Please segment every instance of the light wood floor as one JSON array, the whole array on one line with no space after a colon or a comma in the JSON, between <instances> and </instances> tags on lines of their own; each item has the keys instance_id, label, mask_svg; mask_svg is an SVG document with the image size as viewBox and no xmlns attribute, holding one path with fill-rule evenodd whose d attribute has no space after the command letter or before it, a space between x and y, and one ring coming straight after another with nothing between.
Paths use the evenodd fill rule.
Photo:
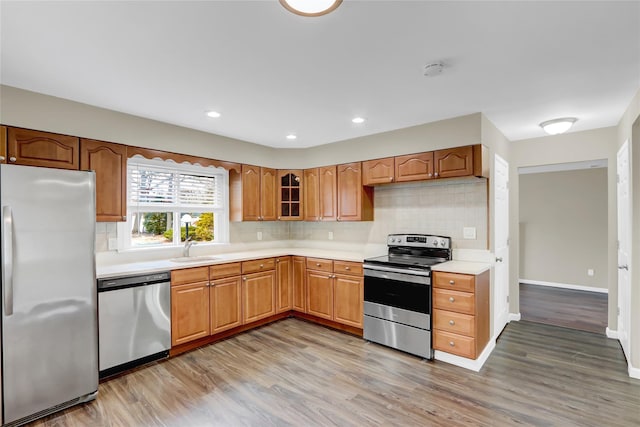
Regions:
<instances>
[{"instance_id":1,"label":"light wood floor","mask_svg":"<svg viewBox=\"0 0 640 427\"><path fill-rule=\"evenodd\" d=\"M478 374L443 362L426 361L361 339L296 319L286 319L166 361L160 362L102 384L96 401L34 423L39 426L430 426L638 426L640 421L640 381L627 377L626 365L617 342L596 334L528 322L511 322L503 332L491 357Z\"/></svg>"},{"instance_id":2,"label":"light wood floor","mask_svg":"<svg viewBox=\"0 0 640 427\"><path fill-rule=\"evenodd\" d=\"M526 320L602 334L606 334L606 328L608 324L608 295L603 293L591 292L526 284L520 284L520 311L522 320Z\"/></svg>"}]
</instances>

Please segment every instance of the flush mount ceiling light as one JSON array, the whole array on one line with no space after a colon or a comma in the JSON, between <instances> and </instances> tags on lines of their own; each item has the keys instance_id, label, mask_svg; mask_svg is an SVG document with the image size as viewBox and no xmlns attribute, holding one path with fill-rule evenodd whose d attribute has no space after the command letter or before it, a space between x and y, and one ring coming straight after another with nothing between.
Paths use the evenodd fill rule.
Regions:
<instances>
[{"instance_id":1,"label":"flush mount ceiling light","mask_svg":"<svg viewBox=\"0 0 640 427\"><path fill-rule=\"evenodd\" d=\"M356 117L352 119L352 122L356 124L360 124L365 122L365 119L361 117Z\"/></svg>"},{"instance_id":2,"label":"flush mount ceiling light","mask_svg":"<svg viewBox=\"0 0 640 427\"><path fill-rule=\"evenodd\" d=\"M207 111L206 114L209 117L214 118L218 118L222 115L218 112L214 111Z\"/></svg>"},{"instance_id":3,"label":"flush mount ceiling light","mask_svg":"<svg viewBox=\"0 0 640 427\"><path fill-rule=\"evenodd\" d=\"M279 0L284 7L291 12L298 15L310 17L321 16L329 13L337 8L342 2L342 0Z\"/></svg>"},{"instance_id":4,"label":"flush mount ceiling light","mask_svg":"<svg viewBox=\"0 0 640 427\"><path fill-rule=\"evenodd\" d=\"M540 123L540 127L549 135L554 135L561 134L569 130L572 126L577 120L577 118L571 117L562 118L556 119L551 120Z\"/></svg>"},{"instance_id":5,"label":"flush mount ceiling light","mask_svg":"<svg viewBox=\"0 0 640 427\"><path fill-rule=\"evenodd\" d=\"M442 62L434 62L428 64L424 66L424 75L428 77L431 77L436 76L442 73L443 69L444 66Z\"/></svg>"}]
</instances>

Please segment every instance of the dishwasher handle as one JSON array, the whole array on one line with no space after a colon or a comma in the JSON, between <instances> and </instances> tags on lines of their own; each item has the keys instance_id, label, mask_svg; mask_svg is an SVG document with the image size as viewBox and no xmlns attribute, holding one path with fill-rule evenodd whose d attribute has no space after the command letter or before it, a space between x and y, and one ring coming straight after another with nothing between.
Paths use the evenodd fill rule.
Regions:
<instances>
[{"instance_id":1,"label":"dishwasher handle","mask_svg":"<svg viewBox=\"0 0 640 427\"><path fill-rule=\"evenodd\" d=\"M119 277L104 279L98 279L98 292L104 292L122 289L145 286L160 283L170 282L171 277L170 272L161 272L157 273L154 273L139 275Z\"/></svg>"}]
</instances>

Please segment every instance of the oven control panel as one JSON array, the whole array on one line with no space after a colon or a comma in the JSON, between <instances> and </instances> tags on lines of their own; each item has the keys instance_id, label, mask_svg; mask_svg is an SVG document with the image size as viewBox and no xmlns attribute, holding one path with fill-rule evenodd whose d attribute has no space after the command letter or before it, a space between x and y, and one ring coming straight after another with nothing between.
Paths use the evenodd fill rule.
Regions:
<instances>
[{"instance_id":1,"label":"oven control panel","mask_svg":"<svg viewBox=\"0 0 640 427\"><path fill-rule=\"evenodd\" d=\"M433 235L411 234L388 234L387 245L390 246L403 246L427 248L436 248L451 249L451 238L449 237Z\"/></svg>"}]
</instances>

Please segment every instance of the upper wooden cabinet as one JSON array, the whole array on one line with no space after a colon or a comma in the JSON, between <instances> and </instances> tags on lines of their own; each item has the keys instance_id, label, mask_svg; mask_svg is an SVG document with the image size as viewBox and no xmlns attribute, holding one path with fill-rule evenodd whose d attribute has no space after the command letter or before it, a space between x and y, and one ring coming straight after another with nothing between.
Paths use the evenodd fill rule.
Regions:
<instances>
[{"instance_id":1,"label":"upper wooden cabinet","mask_svg":"<svg viewBox=\"0 0 640 427\"><path fill-rule=\"evenodd\" d=\"M96 211L97 221L109 222L118 221L126 221L126 209L127 155L126 146L117 144L86 139L81 139L80 152L80 170L94 170L96 179Z\"/></svg>"},{"instance_id":2,"label":"upper wooden cabinet","mask_svg":"<svg viewBox=\"0 0 640 427\"><path fill-rule=\"evenodd\" d=\"M363 175L363 185L383 184L393 182L395 178L394 163L394 157L388 157L388 158L369 160L362 163Z\"/></svg>"},{"instance_id":3,"label":"upper wooden cabinet","mask_svg":"<svg viewBox=\"0 0 640 427\"><path fill-rule=\"evenodd\" d=\"M7 150L6 152L7 146L6 141L7 131L7 127L5 126L0 126L0 163L6 163L7 161Z\"/></svg>"},{"instance_id":4,"label":"upper wooden cabinet","mask_svg":"<svg viewBox=\"0 0 640 427\"><path fill-rule=\"evenodd\" d=\"M303 201L304 219L308 221L327 221L336 220L337 216L337 177L336 166L328 166L304 170L304 186Z\"/></svg>"},{"instance_id":5,"label":"upper wooden cabinet","mask_svg":"<svg viewBox=\"0 0 640 427\"><path fill-rule=\"evenodd\" d=\"M303 201L303 174L302 170L278 170L278 220L303 220L303 211L302 207Z\"/></svg>"},{"instance_id":6,"label":"upper wooden cabinet","mask_svg":"<svg viewBox=\"0 0 640 427\"><path fill-rule=\"evenodd\" d=\"M22 165L47 167L65 169L79 169L79 138L70 136L10 127L9 126L7 136L7 149L8 163Z\"/></svg>"},{"instance_id":7,"label":"upper wooden cabinet","mask_svg":"<svg viewBox=\"0 0 640 427\"><path fill-rule=\"evenodd\" d=\"M277 171L274 169L242 164L242 220L247 221L268 221L277 219L277 206L276 199L277 177Z\"/></svg>"},{"instance_id":8,"label":"upper wooden cabinet","mask_svg":"<svg viewBox=\"0 0 640 427\"><path fill-rule=\"evenodd\" d=\"M473 146L465 146L456 148L434 151L434 159L435 169L434 176L437 178L444 178L468 176L473 175L474 168L473 159Z\"/></svg>"},{"instance_id":9,"label":"upper wooden cabinet","mask_svg":"<svg viewBox=\"0 0 640 427\"><path fill-rule=\"evenodd\" d=\"M395 182L404 182L424 180L433 178L434 168L434 152L428 152L424 153L420 153L395 157Z\"/></svg>"},{"instance_id":10,"label":"upper wooden cabinet","mask_svg":"<svg viewBox=\"0 0 640 427\"><path fill-rule=\"evenodd\" d=\"M373 189L370 187L363 187L362 180L362 166L361 162L356 162L339 165L337 166L338 202L338 210L337 221L364 221L373 219Z\"/></svg>"}]
</instances>

